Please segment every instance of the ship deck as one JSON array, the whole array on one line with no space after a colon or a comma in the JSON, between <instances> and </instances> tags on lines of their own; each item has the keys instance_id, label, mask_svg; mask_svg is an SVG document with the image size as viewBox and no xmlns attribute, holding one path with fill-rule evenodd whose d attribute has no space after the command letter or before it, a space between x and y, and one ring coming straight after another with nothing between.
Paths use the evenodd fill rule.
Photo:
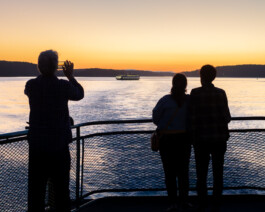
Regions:
<instances>
[{"instance_id":1,"label":"ship deck","mask_svg":"<svg viewBox=\"0 0 265 212\"><path fill-rule=\"evenodd\" d=\"M78 212L162 212L166 211L167 207L167 201L166 197L156 196L154 197L107 197L99 199L93 200L83 205ZM223 204L221 205L220 212L233 212L237 211L244 212L265 212L265 196L261 195L226 195L223 199ZM195 206L193 208L185 211L197 211L197 198L194 196L190 198L190 202ZM209 202L209 206L206 211L212 211L212 206Z\"/></svg>"},{"instance_id":2,"label":"ship deck","mask_svg":"<svg viewBox=\"0 0 265 212\"><path fill-rule=\"evenodd\" d=\"M168 205L165 196L148 196L142 197L138 195L164 195L159 192L165 193L164 175L160 157L158 152L152 152L150 148L150 137L154 129L151 119L143 119L139 120L116 120L81 123L72 127L74 137L69 146L71 157L70 184L69 188L74 212L127 211L148 212L165 211ZM232 120L237 122L246 121L246 128L230 129L230 137L225 157L224 174L224 201L220 211L247 211L254 212L265 211L265 159L264 155L265 149L264 141L265 135L264 125L257 129L248 128L249 121L264 121L265 117L233 117ZM0 185L1 189L0 196L0 211L17 212L23 212L27 210L28 178L28 140L26 131L9 133L0 135ZM190 162L190 191L195 191L196 185L196 170L194 152L192 151ZM47 190L47 209L53 210L55 202L52 183L50 183ZM210 164L208 182L209 194L211 194L213 181L212 176L212 169ZM191 192L190 202L197 206L195 192ZM195 207L188 211L196 211ZM117 195L124 195L128 193L127 197Z\"/></svg>"}]
</instances>

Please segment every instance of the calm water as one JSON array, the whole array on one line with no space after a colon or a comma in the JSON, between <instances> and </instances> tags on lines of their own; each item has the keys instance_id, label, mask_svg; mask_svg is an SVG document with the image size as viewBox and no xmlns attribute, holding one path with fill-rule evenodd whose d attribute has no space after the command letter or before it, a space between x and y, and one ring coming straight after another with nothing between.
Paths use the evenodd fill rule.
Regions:
<instances>
[{"instance_id":1,"label":"calm water","mask_svg":"<svg viewBox=\"0 0 265 212\"><path fill-rule=\"evenodd\" d=\"M138 81L119 81L113 78L96 78L84 77L78 79L85 89L85 97L82 101L69 103L71 115L77 123L99 120L137 119L146 118L150 118L152 110L159 98L169 93L171 85L171 77L143 77ZM241 78L222 78L216 79L214 84L218 87L222 88L226 91L232 116L265 116L265 79ZM25 124L28 119L29 109L28 100L23 91L26 81L31 78L26 77L6 78L1 77L0 80L0 133L4 133L14 131L24 130ZM264 122L245 122L244 126L240 123L235 123L229 127L265 127ZM187 92L190 93L191 89L200 86L199 78L189 78Z\"/></svg>"},{"instance_id":2,"label":"calm water","mask_svg":"<svg viewBox=\"0 0 265 212\"><path fill-rule=\"evenodd\" d=\"M117 137L113 135L109 137L94 137L85 141L84 176L84 193L107 188L135 188L164 187L162 166L158 154L150 151L149 135L135 135L129 139L126 135ZM139 119L151 118L151 112L157 101L164 95L169 93L171 86L171 77L159 77L147 78L142 77L139 81L118 81L113 78L77 78L85 90L85 97L82 101L69 103L71 115L77 123L100 120ZM225 177L224 182L225 186L257 186L264 187L263 179L265 175L264 168L264 133L234 133L230 137L224 172ZM27 156L28 148L26 142L1 145L0 152L0 187L2 191L0 195L0 211L21 212L27 209L27 172L28 160ZM265 79L251 79L224 78L215 80L215 85L226 90L232 116L265 116L265 94L264 89ZM23 130L28 119L29 107L27 98L23 93L25 84L28 78L0 78L0 133ZM258 121L254 122L235 122L230 124L230 128L265 128L265 121ZM75 144L71 144L72 163L70 187L72 199L74 198L75 186ZM188 78L188 93L194 88L200 86L199 78ZM190 168L191 186L196 183L194 156L192 156ZM96 126L88 131L97 130L100 126ZM150 129L150 125L145 127Z\"/></svg>"}]
</instances>

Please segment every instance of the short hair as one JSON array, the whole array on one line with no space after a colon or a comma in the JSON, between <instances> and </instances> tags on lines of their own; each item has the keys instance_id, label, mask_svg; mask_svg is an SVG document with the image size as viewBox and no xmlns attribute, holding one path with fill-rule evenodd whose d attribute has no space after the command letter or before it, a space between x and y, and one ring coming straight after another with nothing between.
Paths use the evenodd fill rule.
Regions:
<instances>
[{"instance_id":1,"label":"short hair","mask_svg":"<svg viewBox=\"0 0 265 212\"><path fill-rule=\"evenodd\" d=\"M55 51L51 50L47 50L42 52L41 52L38 58L38 68L41 73L42 74L46 76L50 76L54 74L58 67L58 53Z\"/></svg>"},{"instance_id":2,"label":"short hair","mask_svg":"<svg viewBox=\"0 0 265 212\"><path fill-rule=\"evenodd\" d=\"M202 66L202 67L200 71L200 75L201 79L207 83L211 83L216 77L217 70L216 69L216 68L211 65L206 65Z\"/></svg>"}]
</instances>

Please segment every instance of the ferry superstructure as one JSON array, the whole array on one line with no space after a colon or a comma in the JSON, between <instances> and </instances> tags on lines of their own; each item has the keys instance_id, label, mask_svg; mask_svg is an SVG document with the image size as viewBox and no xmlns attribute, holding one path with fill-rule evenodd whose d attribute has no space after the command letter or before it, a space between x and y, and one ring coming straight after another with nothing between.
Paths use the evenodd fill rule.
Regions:
<instances>
[{"instance_id":1,"label":"ferry superstructure","mask_svg":"<svg viewBox=\"0 0 265 212\"><path fill-rule=\"evenodd\" d=\"M120 75L116 76L116 79L119 80L139 80L140 78L140 76L138 75Z\"/></svg>"}]
</instances>

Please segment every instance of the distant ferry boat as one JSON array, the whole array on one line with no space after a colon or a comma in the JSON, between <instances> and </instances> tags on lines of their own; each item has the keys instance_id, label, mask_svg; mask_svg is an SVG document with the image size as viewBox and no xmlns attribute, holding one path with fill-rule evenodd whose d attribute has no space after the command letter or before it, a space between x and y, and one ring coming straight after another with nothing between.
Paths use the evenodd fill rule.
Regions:
<instances>
[{"instance_id":1,"label":"distant ferry boat","mask_svg":"<svg viewBox=\"0 0 265 212\"><path fill-rule=\"evenodd\" d=\"M138 75L120 75L116 76L116 79L119 80L139 80L140 78L140 76Z\"/></svg>"}]
</instances>

